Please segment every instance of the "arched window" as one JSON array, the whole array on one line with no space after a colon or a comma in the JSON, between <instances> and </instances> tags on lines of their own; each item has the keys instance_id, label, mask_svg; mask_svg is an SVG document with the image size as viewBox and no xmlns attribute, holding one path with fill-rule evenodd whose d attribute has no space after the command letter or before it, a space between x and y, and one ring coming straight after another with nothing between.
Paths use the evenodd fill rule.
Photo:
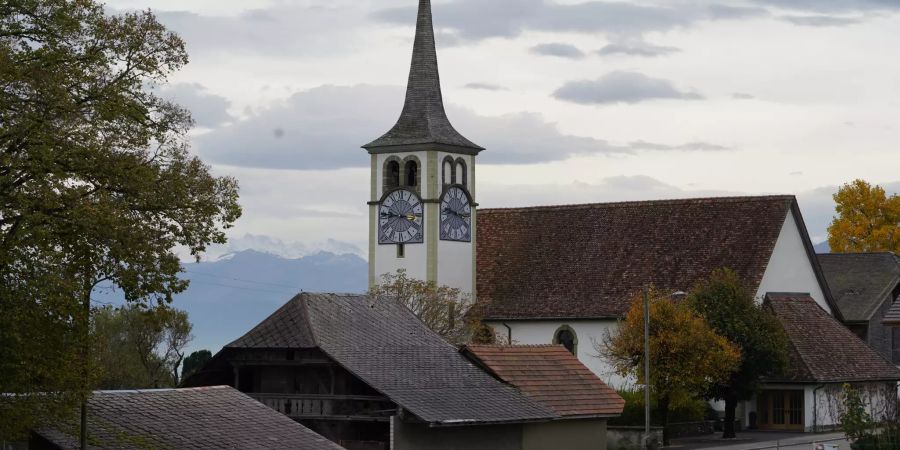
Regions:
<instances>
[{"instance_id":1,"label":"arched window","mask_svg":"<svg viewBox=\"0 0 900 450\"><path fill-rule=\"evenodd\" d=\"M456 178L455 183L467 186L467 168L465 162L461 157L456 160L456 165L455 176Z\"/></svg>"},{"instance_id":2,"label":"arched window","mask_svg":"<svg viewBox=\"0 0 900 450\"><path fill-rule=\"evenodd\" d=\"M400 186L400 165L399 161L394 160L390 160L385 164L384 175L384 191L390 190L396 188Z\"/></svg>"},{"instance_id":3,"label":"arched window","mask_svg":"<svg viewBox=\"0 0 900 450\"><path fill-rule=\"evenodd\" d=\"M454 183L455 167L454 161L452 157L448 156L444 158L443 164L442 177L443 185L446 186Z\"/></svg>"},{"instance_id":4,"label":"arched window","mask_svg":"<svg viewBox=\"0 0 900 450\"><path fill-rule=\"evenodd\" d=\"M556 332L553 339L553 343L556 344L562 345L573 354L577 356L577 336L574 330L567 325L562 325Z\"/></svg>"},{"instance_id":5,"label":"arched window","mask_svg":"<svg viewBox=\"0 0 900 450\"><path fill-rule=\"evenodd\" d=\"M418 165L416 161L410 160L405 163L405 185L411 187L416 187L418 184Z\"/></svg>"}]
</instances>

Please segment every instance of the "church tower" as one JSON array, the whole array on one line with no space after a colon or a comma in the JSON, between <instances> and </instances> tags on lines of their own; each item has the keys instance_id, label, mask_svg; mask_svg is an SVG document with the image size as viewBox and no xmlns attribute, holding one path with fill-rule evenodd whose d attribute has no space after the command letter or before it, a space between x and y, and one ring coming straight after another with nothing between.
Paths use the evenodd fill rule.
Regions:
<instances>
[{"instance_id":1,"label":"church tower","mask_svg":"<svg viewBox=\"0 0 900 450\"><path fill-rule=\"evenodd\" d=\"M371 154L371 185L369 239L369 286L379 282L382 275L405 269L408 276L460 289L464 293L474 295L475 272L476 207L475 196L475 160L482 148L467 139L454 129L445 113L440 84L430 0L420 0L412 59L404 107L396 124L385 135L362 147Z\"/></svg>"}]
</instances>

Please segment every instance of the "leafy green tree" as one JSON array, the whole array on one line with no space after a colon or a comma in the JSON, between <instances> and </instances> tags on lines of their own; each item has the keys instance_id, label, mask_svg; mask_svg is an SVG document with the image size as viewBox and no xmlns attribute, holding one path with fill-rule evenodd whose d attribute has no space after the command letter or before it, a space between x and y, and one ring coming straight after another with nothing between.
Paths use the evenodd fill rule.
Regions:
<instances>
[{"instance_id":1,"label":"leafy green tree","mask_svg":"<svg viewBox=\"0 0 900 450\"><path fill-rule=\"evenodd\" d=\"M188 283L177 276L182 266L172 248L179 247L198 258L209 244L225 242L225 231L240 215L236 180L212 175L209 168L188 152L187 133L193 123L188 111L155 95L153 90L188 61L183 41L160 24L151 12L133 12L109 17L95 0L13 0L0 3L0 340L0 392L11 394L0 397L0 435L19 435L47 414L66 414L76 400L85 401L97 373L87 354L90 347L89 318L92 291L103 282L119 287L129 302L146 304L171 302L173 295L186 289ZM42 392L40 398L27 393Z\"/></svg>"},{"instance_id":2,"label":"leafy green tree","mask_svg":"<svg viewBox=\"0 0 900 450\"><path fill-rule=\"evenodd\" d=\"M204 350L195 351L185 358L182 369L182 381L186 379L199 370L211 359L213 355L209 350L203 349Z\"/></svg>"},{"instance_id":3,"label":"leafy green tree","mask_svg":"<svg viewBox=\"0 0 900 450\"><path fill-rule=\"evenodd\" d=\"M828 240L831 251L838 253L851 252L868 252L887 251L900 253L900 195L894 194L888 195L882 187L858 179L850 183L843 185L833 197L836 204L837 215L828 228Z\"/></svg>"},{"instance_id":4,"label":"leafy green tree","mask_svg":"<svg viewBox=\"0 0 900 450\"><path fill-rule=\"evenodd\" d=\"M642 384L649 384L656 399L664 430L664 444L669 445L669 433L667 428L672 400L681 395L698 396L708 390L711 384L725 381L738 366L741 356L740 349L723 337L718 335L704 320L682 302L676 302L651 289L649 340L650 352L650 381L646 383L644 375L644 310L643 299L640 295L635 298L624 320L619 325L617 331L611 334L601 343L595 344L596 350L608 360L619 375L632 377Z\"/></svg>"},{"instance_id":5,"label":"leafy green tree","mask_svg":"<svg viewBox=\"0 0 900 450\"><path fill-rule=\"evenodd\" d=\"M98 361L101 379L97 387L104 389L129 389L175 387L180 383L179 370L186 346L192 339L190 323L186 312L166 307L146 309L134 304L116 308L109 306L97 309L91 314L96 345L94 354Z\"/></svg>"},{"instance_id":6,"label":"leafy green tree","mask_svg":"<svg viewBox=\"0 0 900 450\"><path fill-rule=\"evenodd\" d=\"M788 367L788 341L783 329L775 317L755 301L753 294L748 291L737 274L729 269L720 269L713 272L708 278L697 283L687 297L687 302L716 332L741 349L740 365L725 379L710 385L705 394L707 398L723 400L725 404L725 415L723 429L723 438L735 438L734 424L738 402L751 399L759 390L761 377L779 375Z\"/></svg>"}]
</instances>

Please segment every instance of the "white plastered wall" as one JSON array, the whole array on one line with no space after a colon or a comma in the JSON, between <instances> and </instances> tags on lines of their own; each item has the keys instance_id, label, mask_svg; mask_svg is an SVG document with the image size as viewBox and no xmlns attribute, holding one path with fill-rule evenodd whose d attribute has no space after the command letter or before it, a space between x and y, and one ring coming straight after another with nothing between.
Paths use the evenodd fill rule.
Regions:
<instances>
[{"instance_id":1,"label":"white plastered wall","mask_svg":"<svg viewBox=\"0 0 900 450\"><path fill-rule=\"evenodd\" d=\"M459 289L465 295L471 294L474 286L474 245L476 237L474 226L472 232L472 242L454 242L438 240L437 251L437 281L439 285L443 285ZM439 165L438 179L443 180L443 160L448 155L454 158L463 158L466 164L466 185L473 198L475 194L474 189L475 184L474 175L474 156L451 154L439 152L437 160ZM443 192L439 192L435 195L436 199ZM438 184L442 187L442 180Z\"/></svg>"},{"instance_id":2,"label":"white plastered wall","mask_svg":"<svg viewBox=\"0 0 900 450\"><path fill-rule=\"evenodd\" d=\"M384 164L388 158L395 157L403 159L413 155L420 161L421 197L425 201L424 242L420 244L408 244L404 246L405 254L403 258L398 258L397 245L378 245L377 220L374 229L370 230L369 239L375 243L371 261L375 282L379 282L384 274L392 274L401 269L405 269L408 276L420 280L428 280L428 257L429 241L433 238L437 240L435 247L436 282L441 285L457 288L465 295L472 294L474 287L474 255L475 229L472 230L473 242L456 242L440 241L438 233L428 229L429 225L428 216L439 215L439 205L433 201L438 200L443 190L443 160L445 156L464 159L467 167L466 173L468 189L474 198L475 192L475 156L436 152L437 170L437 188L432 190L428 180L429 168L428 151L397 154L377 154L374 173L375 189L374 201L379 201L383 195ZM370 214L377 214L377 207L372 207Z\"/></svg>"},{"instance_id":3,"label":"white plastered wall","mask_svg":"<svg viewBox=\"0 0 900 450\"><path fill-rule=\"evenodd\" d=\"M393 274L399 269L405 269L408 276L415 279L423 280L427 278L426 268L427 250L427 243L404 245L405 258L398 258L396 245L378 245L377 220L374 228L370 230L369 239L376 244L373 259L369 263L374 265L375 282L379 283L383 274ZM421 194L424 199L429 195L427 183L425 182L427 171L427 152L412 152L401 154L377 154L375 173L375 201L380 201L384 193L383 181L384 177L384 164L387 159L393 156L401 159L411 156L417 157L422 165L420 169L422 183ZM373 212L377 215L377 206ZM428 236L426 232L426 241Z\"/></svg>"},{"instance_id":4,"label":"white plastered wall","mask_svg":"<svg viewBox=\"0 0 900 450\"><path fill-rule=\"evenodd\" d=\"M803 239L793 214L788 213L777 241L770 260L762 278L757 295L757 299L763 299L767 293L781 292L800 293L808 293L827 313L832 314L807 252Z\"/></svg>"}]
</instances>

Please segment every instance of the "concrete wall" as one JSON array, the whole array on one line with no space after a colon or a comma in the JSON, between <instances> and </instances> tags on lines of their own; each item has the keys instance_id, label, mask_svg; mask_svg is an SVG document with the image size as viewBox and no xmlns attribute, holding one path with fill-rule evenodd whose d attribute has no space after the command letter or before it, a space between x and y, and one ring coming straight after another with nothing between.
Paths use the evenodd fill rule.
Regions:
<instances>
[{"instance_id":1,"label":"concrete wall","mask_svg":"<svg viewBox=\"0 0 900 450\"><path fill-rule=\"evenodd\" d=\"M582 419L530 424L524 424L522 450L552 450L556 449L577 450L607 450L607 428L605 419Z\"/></svg>"},{"instance_id":2,"label":"concrete wall","mask_svg":"<svg viewBox=\"0 0 900 450\"><path fill-rule=\"evenodd\" d=\"M522 344L527 345L552 343L557 330L564 325L568 326L575 331L577 342L576 352L578 359L596 375L613 388L621 388L633 385L634 381L615 374L610 364L599 354L594 344L602 344L607 335L616 331L618 326L616 320L585 320L581 321L513 321L505 322L511 329L511 343L516 344ZM510 334L503 322L488 322L499 336L505 337Z\"/></svg>"},{"instance_id":3,"label":"concrete wall","mask_svg":"<svg viewBox=\"0 0 900 450\"><path fill-rule=\"evenodd\" d=\"M818 281L796 221L790 212L787 217L775 246L772 256L762 278L757 294L758 299L764 298L766 293L775 292L810 293L811 297L826 311L831 315L831 310L827 303L821 286Z\"/></svg>"},{"instance_id":4,"label":"concrete wall","mask_svg":"<svg viewBox=\"0 0 900 450\"><path fill-rule=\"evenodd\" d=\"M426 425L408 423L393 417L391 423L391 449L397 450L521 450L523 446L523 428L521 424L505 425L442 427L431 428Z\"/></svg>"}]
</instances>

